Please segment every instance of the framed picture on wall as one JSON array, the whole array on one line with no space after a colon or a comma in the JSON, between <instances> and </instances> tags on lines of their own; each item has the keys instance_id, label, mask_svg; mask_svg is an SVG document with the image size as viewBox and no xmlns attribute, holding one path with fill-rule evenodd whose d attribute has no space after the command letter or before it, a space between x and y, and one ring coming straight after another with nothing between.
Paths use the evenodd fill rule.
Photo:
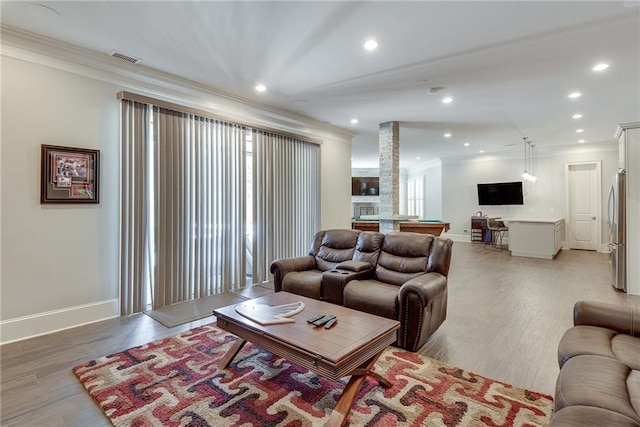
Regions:
<instances>
[{"instance_id":1,"label":"framed picture on wall","mask_svg":"<svg viewBox=\"0 0 640 427\"><path fill-rule=\"evenodd\" d=\"M42 144L41 149L41 204L66 203L99 203L99 172L100 150L48 145Z\"/></svg>"}]
</instances>

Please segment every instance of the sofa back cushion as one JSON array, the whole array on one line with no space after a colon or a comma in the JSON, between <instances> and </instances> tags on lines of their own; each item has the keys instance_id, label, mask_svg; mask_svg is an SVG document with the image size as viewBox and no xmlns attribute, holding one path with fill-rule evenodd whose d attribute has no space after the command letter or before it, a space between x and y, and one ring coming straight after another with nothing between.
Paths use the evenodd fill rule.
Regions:
<instances>
[{"instance_id":1,"label":"sofa back cushion","mask_svg":"<svg viewBox=\"0 0 640 427\"><path fill-rule=\"evenodd\" d=\"M400 286L407 281L422 274L436 272L448 277L453 242L449 239L437 237L431 235L402 232L392 232L385 235L375 271L377 280Z\"/></svg>"},{"instance_id":2,"label":"sofa back cushion","mask_svg":"<svg viewBox=\"0 0 640 427\"><path fill-rule=\"evenodd\" d=\"M323 271L334 269L338 263L348 260L352 260L360 231L356 230L340 229L323 231L317 232L309 255L315 256L317 269Z\"/></svg>"},{"instance_id":3,"label":"sofa back cushion","mask_svg":"<svg viewBox=\"0 0 640 427\"><path fill-rule=\"evenodd\" d=\"M410 279L419 276L428 272L428 263L434 236L426 234L421 234L401 232L392 232L385 235L376 268L376 279L383 282L400 286Z\"/></svg>"},{"instance_id":4,"label":"sofa back cushion","mask_svg":"<svg viewBox=\"0 0 640 427\"><path fill-rule=\"evenodd\" d=\"M366 262L375 267L378 261L384 237L384 234L377 232L361 232L359 235L356 243L355 252L353 256L353 260L356 261Z\"/></svg>"}]
</instances>

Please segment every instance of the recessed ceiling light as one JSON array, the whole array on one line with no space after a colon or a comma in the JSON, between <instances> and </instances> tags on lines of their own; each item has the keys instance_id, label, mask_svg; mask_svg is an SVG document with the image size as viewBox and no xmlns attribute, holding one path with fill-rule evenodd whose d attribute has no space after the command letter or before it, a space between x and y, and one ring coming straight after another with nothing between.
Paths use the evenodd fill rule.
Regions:
<instances>
[{"instance_id":1,"label":"recessed ceiling light","mask_svg":"<svg viewBox=\"0 0 640 427\"><path fill-rule=\"evenodd\" d=\"M583 117L583 115L579 113L575 114L571 117L574 119L579 119Z\"/></svg>"},{"instance_id":2,"label":"recessed ceiling light","mask_svg":"<svg viewBox=\"0 0 640 427\"><path fill-rule=\"evenodd\" d=\"M444 137L448 138L451 137L452 134L450 133L446 133L445 132Z\"/></svg>"},{"instance_id":3,"label":"recessed ceiling light","mask_svg":"<svg viewBox=\"0 0 640 427\"><path fill-rule=\"evenodd\" d=\"M442 99L442 102L445 103L451 103L453 100L454 99L450 97L446 97Z\"/></svg>"},{"instance_id":4,"label":"recessed ceiling light","mask_svg":"<svg viewBox=\"0 0 640 427\"><path fill-rule=\"evenodd\" d=\"M479 150L479 153L484 153L484 150Z\"/></svg>"},{"instance_id":5,"label":"recessed ceiling light","mask_svg":"<svg viewBox=\"0 0 640 427\"><path fill-rule=\"evenodd\" d=\"M416 157L416 160L420 160L421 158L420 157Z\"/></svg>"},{"instance_id":6,"label":"recessed ceiling light","mask_svg":"<svg viewBox=\"0 0 640 427\"><path fill-rule=\"evenodd\" d=\"M585 143L585 140L584 139L580 139L579 141L578 139L578 143L583 144L581 143Z\"/></svg>"},{"instance_id":7,"label":"recessed ceiling light","mask_svg":"<svg viewBox=\"0 0 640 427\"><path fill-rule=\"evenodd\" d=\"M263 92L266 91L266 86L262 84L259 84L255 86L255 90L259 92Z\"/></svg>"},{"instance_id":8,"label":"recessed ceiling light","mask_svg":"<svg viewBox=\"0 0 640 427\"><path fill-rule=\"evenodd\" d=\"M350 120L351 125L352 124L356 124L358 123L358 119L354 118Z\"/></svg>"},{"instance_id":9,"label":"recessed ceiling light","mask_svg":"<svg viewBox=\"0 0 640 427\"><path fill-rule=\"evenodd\" d=\"M464 146L468 146L471 144L467 142L466 143L465 141Z\"/></svg>"},{"instance_id":10,"label":"recessed ceiling light","mask_svg":"<svg viewBox=\"0 0 640 427\"><path fill-rule=\"evenodd\" d=\"M370 39L365 42L363 46L364 46L365 49L371 51L375 50L378 46L378 42L376 40Z\"/></svg>"},{"instance_id":11,"label":"recessed ceiling light","mask_svg":"<svg viewBox=\"0 0 640 427\"><path fill-rule=\"evenodd\" d=\"M581 133L585 131L582 129L578 129L577 128L576 133Z\"/></svg>"},{"instance_id":12,"label":"recessed ceiling light","mask_svg":"<svg viewBox=\"0 0 640 427\"><path fill-rule=\"evenodd\" d=\"M568 95L569 98L577 98L581 96L581 93L579 92L573 92Z\"/></svg>"},{"instance_id":13,"label":"recessed ceiling light","mask_svg":"<svg viewBox=\"0 0 640 427\"><path fill-rule=\"evenodd\" d=\"M604 63L600 63L596 65L591 69L594 71L602 71L608 68L609 66L609 64Z\"/></svg>"}]
</instances>

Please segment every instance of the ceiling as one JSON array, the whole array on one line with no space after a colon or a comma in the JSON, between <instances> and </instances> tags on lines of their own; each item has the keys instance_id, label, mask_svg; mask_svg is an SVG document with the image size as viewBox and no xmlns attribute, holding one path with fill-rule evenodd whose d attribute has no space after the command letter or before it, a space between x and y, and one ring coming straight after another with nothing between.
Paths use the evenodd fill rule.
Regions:
<instances>
[{"instance_id":1,"label":"ceiling","mask_svg":"<svg viewBox=\"0 0 640 427\"><path fill-rule=\"evenodd\" d=\"M539 154L556 150L589 150L612 145L616 124L640 120L640 9L638 0L617 1L554 1L384 2L348 1L298 2L248 1L226 2L71 1L39 2L59 13L32 6L26 2L1 2L1 25L28 31L107 55L114 50L143 60L138 66L169 73L253 101L295 112L357 132L352 149L353 167L378 167L378 124L390 121L400 121L401 167L412 167L434 159L489 158L499 156L521 156L524 136L535 142ZM376 51L366 51L362 44L371 37L380 43ZM591 68L602 61L611 65L606 71L594 72ZM268 89L260 94L253 89L260 82ZM575 100L567 97L575 90L583 94ZM447 95L454 99L447 105L440 100ZM444 88L429 95L433 87ZM581 112L581 120L571 117Z\"/></svg>"}]
</instances>

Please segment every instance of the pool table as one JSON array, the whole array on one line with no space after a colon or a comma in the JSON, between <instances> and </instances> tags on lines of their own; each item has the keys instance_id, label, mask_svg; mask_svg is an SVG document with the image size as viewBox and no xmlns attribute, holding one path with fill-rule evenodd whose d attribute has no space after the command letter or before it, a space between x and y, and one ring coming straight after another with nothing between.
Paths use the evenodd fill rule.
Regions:
<instances>
[{"instance_id":1,"label":"pool table","mask_svg":"<svg viewBox=\"0 0 640 427\"><path fill-rule=\"evenodd\" d=\"M436 220L413 220L411 221L400 221L400 231L407 232L411 232L425 234L431 234L437 236L441 235L443 231L447 233L451 224ZM352 222L352 229L355 229L363 231L379 231L379 220L357 220Z\"/></svg>"}]
</instances>

